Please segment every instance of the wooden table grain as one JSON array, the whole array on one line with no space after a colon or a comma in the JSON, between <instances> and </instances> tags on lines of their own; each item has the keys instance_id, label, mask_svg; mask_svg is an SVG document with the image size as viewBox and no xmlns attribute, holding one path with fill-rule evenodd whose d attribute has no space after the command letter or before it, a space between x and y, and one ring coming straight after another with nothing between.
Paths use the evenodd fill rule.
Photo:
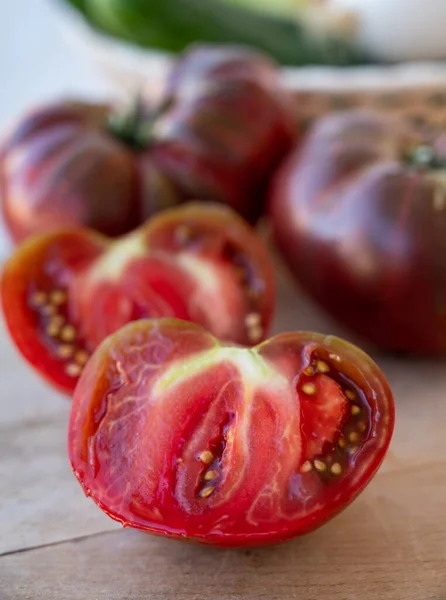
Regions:
<instances>
[{"instance_id":1,"label":"wooden table grain","mask_svg":"<svg viewBox=\"0 0 446 600\"><path fill-rule=\"evenodd\" d=\"M388 457L372 483L350 508L317 532L281 545L257 550L220 550L158 538L122 528L105 516L82 492L70 470L66 454L66 429L70 402L47 388L21 360L12 347L2 325L0 330L1 400L0 423L0 596L1 600L181 600L301 600L446 600L446 365L440 361L400 359L374 355L392 383L397 403L397 427ZM274 330L305 329L343 333L317 311L291 286L284 271L279 268L279 306Z\"/></svg>"}]
</instances>

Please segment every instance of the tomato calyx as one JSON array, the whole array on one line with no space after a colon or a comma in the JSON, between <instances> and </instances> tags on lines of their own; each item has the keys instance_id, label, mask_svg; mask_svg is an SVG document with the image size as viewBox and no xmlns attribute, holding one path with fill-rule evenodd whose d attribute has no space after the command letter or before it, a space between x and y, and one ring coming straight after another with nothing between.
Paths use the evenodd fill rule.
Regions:
<instances>
[{"instance_id":1,"label":"tomato calyx","mask_svg":"<svg viewBox=\"0 0 446 600\"><path fill-rule=\"evenodd\" d=\"M132 101L129 106L122 107L111 110L107 117L106 124L106 129L116 138L135 151L139 153L149 150L152 144L157 141L156 128L157 120L172 108L174 102L173 98L168 97L161 101L160 105L156 108L148 106L139 94Z\"/></svg>"},{"instance_id":2,"label":"tomato calyx","mask_svg":"<svg viewBox=\"0 0 446 600\"><path fill-rule=\"evenodd\" d=\"M427 144L419 144L409 149L405 156L405 162L410 165L423 169L434 170L446 170L446 157L440 154L433 145Z\"/></svg>"},{"instance_id":3,"label":"tomato calyx","mask_svg":"<svg viewBox=\"0 0 446 600\"><path fill-rule=\"evenodd\" d=\"M149 146L151 125L156 117L156 115L151 116L147 108L140 95L137 95L128 107L111 110L107 117L106 124L106 129L117 139L136 152L143 152Z\"/></svg>"}]
</instances>

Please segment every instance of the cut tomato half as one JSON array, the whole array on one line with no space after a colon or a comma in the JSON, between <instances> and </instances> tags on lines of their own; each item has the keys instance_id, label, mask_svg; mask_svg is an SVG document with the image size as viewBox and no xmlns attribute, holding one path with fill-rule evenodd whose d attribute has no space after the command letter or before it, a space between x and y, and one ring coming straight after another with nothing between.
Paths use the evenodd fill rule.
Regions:
<instances>
[{"instance_id":1,"label":"cut tomato half","mask_svg":"<svg viewBox=\"0 0 446 600\"><path fill-rule=\"evenodd\" d=\"M108 239L90 230L61 231L33 238L18 249L5 266L1 286L3 309L9 331L20 352L46 379L63 391L72 392L83 368L92 352L104 338L129 322L143 318L174 317L199 323L220 338L240 344L252 345L264 338L270 323L274 302L273 269L266 249L252 228L227 207L193 204L163 212L133 233L117 240Z\"/></svg>"},{"instance_id":2,"label":"cut tomato half","mask_svg":"<svg viewBox=\"0 0 446 600\"><path fill-rule=\"evenodd\" d=\"M129 325L103 342L88 364L75 391L69 429L69 453L73 469L84 490L110 516L123 524L153 533L228 547L274 543L314 530L347 506L368 483L381 463L391 439L394 421L394 403L387 381L375 363L359 349L339 339L311 333L281 334L251 349L221 343L199 326L176 320L164 319L157 321L142 320Z\"/></svg>"}]
</instances>

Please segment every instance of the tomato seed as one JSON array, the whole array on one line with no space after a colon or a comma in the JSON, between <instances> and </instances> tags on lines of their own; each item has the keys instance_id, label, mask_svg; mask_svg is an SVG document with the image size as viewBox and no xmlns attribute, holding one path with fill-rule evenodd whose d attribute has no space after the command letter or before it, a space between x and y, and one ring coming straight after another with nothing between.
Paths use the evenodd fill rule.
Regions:
<instances>
[{"instance_id":1,"label":"tomato seed","mask_svg":"<svg viewBox=\"0 0 446 600\"><path fill-rule=\"evenodd\" d=\"M310 395L314 395L316 392L316 387L314 383L307 383L303 385L301 389L305 394Z\"/></svg>"},{"instance_id":2,"label":"tomato seed","mask_svg":"<svg viewBox=\"0 0 446 600\"><path fill-rule=\"evenodd\" d=\"M305 368L303 372L306 376L312 376L314 374L314 370L312 366L309 366Z\"/></svg>"},{"instance_id":3,"label":"tomato seed","mask_svg":"<svg viewBox=\"0 0 446 600\"><path fill-rule=\"evenodd\" d=\"M257 313L249 313L246 317L245 319L245 323L248 328L254 327L260 325L261 321L261 316Z\"/></svg>"},{"instance_id":4,"label":"tomato seed","mask_svg":"<svg viewBox=\"0 0 446 600\"><path fill-rule=\"evenodd\" d=\"M211 464L214 459L213 453L208 450L204 450L199 456L199 459L205 464Z\"/></svg>"},{"instance_id":5,"label":"tomato seed","mask_svg":"<svg viewBox=\"0 0 446 600\"><path fill-rule=\"evenodd\" d=\"M61 331L60 336L62 340L63 341L67 342L71 342L75 340L76 336L76 332L75 328L71 325L65 325Z\"/></svg>"},{"instance_id":6,"label":"tomato seed","mask_svg":"<svg viewBox=\"0 0 446 600\"><path fill-rule=\"evenodd\" d=\"M55 290L51 292L50 297L50 302L55 305L61 305L65 303L67 299L66 293L61 290Z\"/></svg>"},{"instance_id":7,"label":"tomato seed","mask_svg":"<svg viewBox=\"0 0 446 600\"><path fill-rule=\"evenodd\" d=\"M330 369L329 365L325 362L321 360L318 360L317 363L317 370L321 373L327 373L331 370Z\"/></svg>"},{"instance_id":8,"label":"tomato seed","mask_svg":"<svg viewBox=\"0 0 446 600\"><path fill-rule=\"evenodd\" d=\"M345 449L346 445L346 443L344 439L342 438L341 437L338 441L338 445L341 449Z\"/></svg>"},{"instance_id":9,"label":"tomato seed","mask_svg":"<svg viewBox=\"0 0 446 600\"><path fill-rule=\"evenodd\" d=\"M206 481L210 481L214 480L218 478L218 472L214 470L210 470L205 473L204 478Z\"/></svg>"},{"instance_id":10,"label":"tomato seed","mask_svg":"<svg viewBox=\"0 0 446 600\"><path fill-rule=\"evenodd\" d=\"M356 394L351 390L347 389L346 391L345 389L345 396L351 401L355 400L356 398Z\"/></svg>"},{"instance_id":11,"label":"tomato seed","mask_svg":"<svg viewBox=\"0 0 446 600\"><path fill-rule=\"evenodd\" d=\"M200 491L200 495L202 498L206 498L210 496L213 492L215 490L215 486L210 486L206 487Z\"/></svg>"},{"instance_id":12,"label":"tomato seed","mask_svg":"<svg viewBox=\"0 0 446 600\"><path fill-rule=\"evenodd\" d=\"M313 467L310 461L305 461L301 467L300 471L303 473L307 473L311 471Z\"/></svg>"},{"instance_id":13,"label":"tomato seed","mask_svg":"<svg viewBox=\"0 0 446 600\"><path fill-rule=\"evenodd\" d=\"M69 376L73 377L77 377L81 374L82 370L82 368L78 365L74 363L71 363L67 365L66 364L65 371Z\"/></svg>"},{"instance_id":14,"label":"tomato seed","mask_svg":"<svg viewBox=\"0 0 446 600\"><path fill-rule=\"evenodd\" d=\"M363 422L362 422L358 424L358 430L362 433L364 433L367 429L367 424Z\"/></svg>"},{"instance_id":15,"label":"tomato seed","mask_svg":"<svg viewBox=\"0 0 446 600\"><path fill-rule=\"evenodd\" d=\"M55 323L50 322L47 328L46 329L46 333L51 337L57 337L60 331L60 326Z\"/></svg>"},{"instance_id":16,"label":"tomato seed","mask_svg":"<svg viewBox=\"0 0 446 600\"><path fill-rule=\"evenodd\" d=\"M70 345L65 344L60 346L57 349L57 353L60 358L68 359L72 356L74 352L74 348Z\"/></svg>"},{"instance_id":17,"label":"tomato seed","mask_svg":"<svg viewBox=\"0 0 446 600\"><path fill-rule=\"evenodd\" d=\"M341 475L342 473L342 468L340 464L338 463L334 463L331 467L331 473L335 475Z\"/></svg>"},{"instance_id":18,"label":"tomato seed","mask_svg":"<svg viewBox=\"0 0 446 600\"><path fill-rule=\"evenodd\" d=\"M358 442L359 440L359 434L356 432L354 431L350 433L348 437L350 442Z\"/></svg>"},{"instance_id":19,"label":"tomato seed","mask_svg":"<svg viewBox=\"0 0 446 600\"><path fill-rule=\"evenodd\" d=\"M318 472L325 472L327 469L327 467L325 463L319 460L315 460L314 462L314 466Z\"/></svg>"},{"instance_id":20,"label":"tomato seed","mask_svg":"<svg viewBox=\"0 0 446 600\"><path fill-rule=\"evenodd\" d=\"M356 416L360 414L361 412L361 408L357 405L352 405L351 408L351 414L354 416Z\"/></svg>"},{"instance_id":21,"label":"tomato seed","mask_svg":"<svg viewBox=\"0 0 446 600\"><path fill-rule=\"evenodd\" d=\"M261 317L259 313L252 312L247 315L245 319L245 324L247 328L248 337L251 342L256 342L261 339L263 334L263 330L261 326Z\"/></svg>"},{"instance_id":22,"label":"tomato seed","mask_svg":"<svg viewBox=\"0 0 446 600\"><path fill-rule=\"evenodd\" d=\"M50 325L56 327L57 325L60 329L65 322L65 321L64 317L61 315L55 315L50 319L49 324Z\"/></svg>"},{"instance_id":23,"label":"tomato seed","mask_svg":"<svg viewBox=\"0 0 446 600\"><path fill-rule=\"evenodd\" d=\"M47 295L43 292L39 291L32 293L30 300L32 305L37 306L43 306L47 301Z\"/></svg>"},{"instance_id":24,"label":"tomato seed","mask_svg":"<svg viewBox=\"0 0 446 600\"><path fill-rule=\"evenodd\" d=\"M258 326L253 326L249 328L248 329L248 337L249 341L253 343L258 342L260 341L263 335L263 331L262 327Z\"/></svg>"},{"instance_id":25,"label":"tomato seed","mask_svg":"<svg viewBox=\"0 0 446 600\"><path fill-rule=\"evenodd\" d=\"M89 353L84 350L78 350L75 355L75 360L79 365L84 366L88 362L89 358Z\"/></svg>"}]
</instances>

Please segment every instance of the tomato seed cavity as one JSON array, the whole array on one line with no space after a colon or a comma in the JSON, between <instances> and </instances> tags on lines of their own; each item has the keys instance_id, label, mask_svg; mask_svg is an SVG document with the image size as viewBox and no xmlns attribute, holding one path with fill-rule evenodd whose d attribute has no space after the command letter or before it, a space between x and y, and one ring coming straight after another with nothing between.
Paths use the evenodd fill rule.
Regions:
<instances>
[{"instance_id":1,"label":"tomato seed cavity","mask_svg":"<svg viewBox=\"0 0 446 600\"><path fill-rule=\"evenodd\" d=\"M209 449L204 450L199 454L198 458L203 464L203 468L196 492L201 498L208 498L212 493L216 491L218 481L221 475L221 461L226 445L226 440L228 431L234 418L234 413L228 413L220 426L220 431L216 438L209 441Z\"/></svg>"},{"instance_id":2,"label":"tomato seed cavity","mask_svg":"<svg viewBox=\"0 0 446 600\"><path fill-rule=\"evenodd\" d=\"M30 296L29 301L30 306L38 313L39 321L45 337L47 345L54 351L56 356L64 361L70 361L65 363L65 373L69 376L75 378L79 377L90 356L88 352L80 346L76 329L73 325L67 322L67 302L68 298L66 292L60 289L53 289L48 292L41 290L34 291Z\"/></svg>"},{"instance_id":3,"label":"tomato seed cavity","mask_svg":"<svg viewBox=\"0 0 446 600\"><path fill-rule=\"evenodd\" d=\"M369 424L363 420L368 416L368 406L363 393L344 377L332 363L340 362L340 358L336 355L330 353L327 358L313 357L303 370L304 381L299 380L298 389L308 398L306 402L317 407L320 398L318 398L319 378L328 376L341 387L342 393L349 402L350 407L346 415L341 434L335 435L331 445L324 455L319 455L306 459L300 467L300 473L308 474L314 471L329 482L332 476L337 478L343 474L349 466L349 462L359 450L369 428Z\"/></svg>"}]
</instances>

